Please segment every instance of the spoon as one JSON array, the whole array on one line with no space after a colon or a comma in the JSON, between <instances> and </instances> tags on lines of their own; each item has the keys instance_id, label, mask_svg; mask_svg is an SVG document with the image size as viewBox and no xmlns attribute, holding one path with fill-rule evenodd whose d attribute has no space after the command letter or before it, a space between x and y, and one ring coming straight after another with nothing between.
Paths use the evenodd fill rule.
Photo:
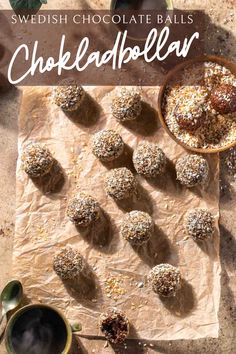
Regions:
<instances>
[{"instance_id":1,"label":"spoon","mask_svg":"<svg viewBox=\"0 0 236 354\"><path fill-rule=\"evenodd\" d=\"M17 307L20 303L22 299L23 295L23 289L22 284L19 282L21 281L13 280L6 285L2 292L0 297L0 301L2 306L2 316L0 321L0 325L6 316L9 311L11 311Z\"/></svg>"}]
</instances>

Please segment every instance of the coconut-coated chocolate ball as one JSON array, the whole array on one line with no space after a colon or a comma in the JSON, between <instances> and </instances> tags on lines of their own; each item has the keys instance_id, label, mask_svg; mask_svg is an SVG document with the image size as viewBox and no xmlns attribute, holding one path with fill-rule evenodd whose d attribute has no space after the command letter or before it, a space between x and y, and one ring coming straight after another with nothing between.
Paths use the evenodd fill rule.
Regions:
<instances>
[{"instance_id":1,"label":"coconut-coated chocolate ball","mask_svg":"<svg viewBox=\"0 0 236 354\"><path fill-rule=\"evenodd\" d=\"M114 131L112 130L102 130L94 135L92 141L92 149L93 153L96 157L102 161L107 162L112 161L116 159L123 153L124 147L124 143L120 135Z\"/></svg>"},{"instance_id":2,"label":"coconut-coated chocolate ball","mask_svg":"<svg viewBox=\"0 0 236 354\"><path fill-rule=\"evenodd\" d=\"M139 117L142 109L141 96L138 90L136 89L122 87L118 92L112 101L112 113L115 118L119 121L121 122L134 120Z\"/></svg>"},{"instance_id":3,"label":"coconut-coated chocolate ball","mask_svg":"<svg viewBox=\"0 0 236 354\"><path fill-rule=\"evenodd\" d=\"M22 162L22 166L25 172L32 178L34 178L41 177L50 172L54 162L54 159L49 150L45 146L38 143L29 143L31 144L27 145L23 151L21 159Z\"/></svg>"},{"instance_id":4,"label":"coconut-coated chocolate ball","mask_svg":"<svg viewBox=\"0 0 236 354\"><path fill-rule=\"evenodd\" d=\"M108 195L117 200L119 200L126 199L130 197L136 192L137 184L136 180L134 176L130 170L124 167L120 168L114 169L108 172L105 179L105 190Z\"/></svg>"},{"instance_id":5,"label":"coconut-coated chocolate ball","mask_svg":"<svg viewBox=\"0 0 236 354\"><path fill-rule=\"evenodd\" d=\"M200 127L206 115L205 110L205 105L206 101L207 93L206 89L200 86L193 87L191 86L186 86L181 88L183 100L180 96L180 100L177 104L175 108L174 113L176 120L180 128L186 130L190 131L194 131Z\"/></svg>"},{"instance_id":6,"label":"coconut-coated chocolate ball","mask_svg":"<svg viewBox=\"0 0 236 354\"><path fill-rule=\"evenodd\" d=\"M122 223L121 230L121 234L124 239L128 241L133 245L139 246L144 244L148 242L148 241L152 235L154 227L154 224L152 219L150 215L145 212L139 211L132 211L128 213L127 213L124 218Z\"/></svg>"},{"instance_id":7,"label":"coconut-coated chocolate ball","mask_svg":"<svg viewBox=\"0 0 236 354\"><path fill-rule=\"evenodd\" d=\"M75 81L71 79L65 79L67 80L62 81L60 86L54 88L53 93L53 97L54 103L62 109L62 110L70 112L75 111L79 108L85 96L85 92L84 90L81 86L77 85Z\"/></svg>"},{"instance_id":8,"label":"coconut-coated chocolate ball","mask_svg":"<svg viewBox=\"0 0 236 354\"><path fill-rule=\"evenodd\" d=\"M99 204L94 198L87 194L83 193L80 192L73 198L69 201L67 209L67 215L71 221L75 224L79 226L86 227L93 223L94 222L99 219L100 215L100 208Z\"/></svg>"},{"instance_id":9,"label":"coconut-coated chocolate ball","mask_svg":"<svg viewBox=\"0 0 236 354\"><path fill-rule=\"evenodd\" d=\"M222 84L216 88L212 93L210 98L212 107L219 113L222 114L227 114L231 113L236 112L236 87L232 85L228 84Z\"/></svg>"},{"instance_id":10,"label":"coconut-coated chocolate ball","mask_svg":"<svg viewBox=\"0 0 236 354\"><path fill-rule=\"evenodd\" d=\"M189 212L186 217L186 229L188 234L196 241L201 241L210 238L213 234L214 230L214 226L213 217L211 213L208 210L204 209L194 209Z\"/></svg>"},{"instance_id":11,"label":"coconut-coated chocolate ball","mask_svg":"<svg viewBox=\"0 0 236 354\"><path fill-rule=\"evenodd\" d=\"M202 185L206 183L208 179L209 173L209 166L207 161L202 156L198 155L189 155L179 158L176 164L176 168L177 180L183 185L190 188L198 185Z\"/></svg>"},{"instance_id":12,"label":"coconut-coated chocolate ball","mask_svg":"<svg viewBox=\"0 0 236 354\"><path fill-rule=\"evenodd\" d=\"M149 280L151 283L153 291L161 296L166 297L170 297L175 296L177 292L181 287L181 275L179 269L169 264L160 264L156 266L150 271L149 278Z\"/></svg>"},{"instance_id":13,"label":"coconut-coated chocolate ball","mask_svg":"<svg viewBox=\"0 0 236 354\"><path fill-rule=\"evenodd\" d=\"M59 277L64 280L70 280L75 279L80 275L83 270L84 266L84 261L82 257L78 251L68 246L62 249L54 256L53 265L54 270Z\"/></svg>"},{"instance_id":14,"label":"coconut-coated chocolate ball","mask_svg":"<svg viewBox=\"0 0 236 354\"><path fill-rule=\"evenodd\" d=\"M165 172L167 160L165 155L163 151L155 144L147 142L141 142L135 150L133 156L133 161L135 169L137 173L146 177L154 178L161 174Z\"/></svg>"},{"instance_id":15,"label":"coconut-coated chocolate ball","mask_svg":"<svg viewBox=\"0 0 236 354\"><path fill-rule=\"evenodd\" d=\"M111 309L109 312L105 313L102 314L100 318L100 328L105 337L110 343L115 344L123 343L127 337L129 332L129 323L128 319L124 313L119 310L115 309Z\"/></svg>"}]
</instances>

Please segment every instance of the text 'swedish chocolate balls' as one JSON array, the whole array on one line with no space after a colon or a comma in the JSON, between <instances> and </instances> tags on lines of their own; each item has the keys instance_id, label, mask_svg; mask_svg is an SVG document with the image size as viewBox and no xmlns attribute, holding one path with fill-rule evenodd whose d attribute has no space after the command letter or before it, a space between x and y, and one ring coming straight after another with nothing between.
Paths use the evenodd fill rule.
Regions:
<instances>
[{"instance_id":1,"label":"text 'swedish chocolate balls'","mask_svg":"<svg viewBox=\"0 0 236 354\"><path fill-rule=\"evenodd\" d=\"M36 178L41 177L49 173L54 163L54 159L49 150L44 146L38 143L29 143L23 151L21 159L22 163L22 166L25 172L32 178Z\"/></svg>"},{"instance_id":2,"label":"text 'swedish chocolate balls'","mask_svg":"<svg viewBox=\"0 0 236 354\"><path fill-rule=\"evenodd\" d=\"M188 155L183 157L179 158L176 164L176 169L177 179L182 185L190 188L199 185L203 185L207 183L209 175L209 166L207 161L202 156L198 155Z\"/></svg>"}]
</instances>

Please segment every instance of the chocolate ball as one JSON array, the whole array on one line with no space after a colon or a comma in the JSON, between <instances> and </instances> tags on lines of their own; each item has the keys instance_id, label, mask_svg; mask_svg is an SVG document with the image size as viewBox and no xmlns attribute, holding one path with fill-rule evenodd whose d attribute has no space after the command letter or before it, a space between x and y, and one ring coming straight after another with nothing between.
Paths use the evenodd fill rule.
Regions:
<instances>
[{"instance_id":1,"label":"chocolate ball","mask_svg":"<svg viewBox=\"0 0 236 354\"><path fill-rule=\"evenodd\" d=\"M137 119L140 115L142 108L141 96L138 90L135 89L122 87L113 99L112 102L112 113L115 118L120 122L131 121Z\"/></svg>"},{"instance_id":2,"label":"chocolate ball","mask_svg":"<svg viewBox=\"0 0 236 354\"><path fill-rule=\"evenodd\" d=\"M125 167L120 168L114 169L108 172L105 179L105 190L108 195L116 200L120 200L130 198L136 191L137 186L137 182L134 176L130 170Z\"/></svg>"},{"instance_id":3,"label":"chocolate ball","mask_svg":"<svg viewBox=\"0 0 236 354\"><path fill-rule=\"evenodd\" d=\"M228 84L223 84L219 86L213 91L213 92L210 97L212 107L219 113L222 114L227 114L236 112L236 87L232 85Z\"/></svg>"},{"instance_id":4,"label":"chocolate ball","mask_svg":"<svg viewBox=\"0 0 236 354\"><path fill-rule=\"evenodd\" d=\"M190 107L189 111L185 111L185 112L177 105L175 110L175 114L176 120L180 128L186 130L190 131L194 131L198 129L201 125L203 121L206 116L206 114L204 111L203 107L199 106L194 106Z\"/></svg>"},{"instance_id":5,"label":"chocolate ball","mask_svg":"<svg viewBox=\"0 0 236 354\"><path fill-rule=\"evenodd\" d=\"M93 153L96 157L102 161L107 162L112 161L116 159L123 153L124 147L124 143L120 135L114 131L112 130L102 130L94 135L93 137L92 144L92 149Z\"/></svg>"},{"instance_id":6,"label":"chocolate ball","mask_svg":"<svg viewBox=\"0 0 236 354\"><path fill-rule=\"evenodd\" d=\"M123 343L127 336L129 332L129 322L125 314L122 312L116 309L112 309L107 313L103 313L100 318L100 328L105 337L110 343L115 344Z\"/></svg>"},{"instance_id":7,"label":"chocolate ball","mask_svg":"<svg viewBox=\"0 0 236 354\"><path fill-rule=\"evenodd\" d=\"M86 227L93 223L94 222L99 219L100 215L100 207L98 202L92 197L91 196L84 193L78 193L76 196L69 201L67 209L67 216L69 217L70 221L79 226Z\"/></svg>"},{"instance_id":8,"label":"chocolate ball","mask_svg":"<svg viewBox=\"0 0 236 354\"><path fill-rule=\"evenodd\" d=\"M186 217L186 229L188 234L196 241L201 241L211 237L213 235L214 229L213 217L211 213L208 210L204 209L194 209L189 212Z\"/></svg>"},{"instance_id":9,"label":"chocolate ball","mask_svg":"<svg viewBox=\"0 0 236 354\"><path fill-rule=\"evenodd\" d=\"M152 235L154 228L154 224L152 219L150 215L145 212L139 211L130 211L132 212L126 214L123 220L123 222L121 228L121 233L122 237L133 245L136 246L140 246L148 242L150 238Z\"/></svg>"},{"instance_id":10,"label":"chocolate ball","mask_svg":"<svg viewBox=\"0 0 236 354\"><path fill-rule=\"evenodd\" d=\"M68 246L69 247L62 248L54 257L53 264L53 268L56 273L61 279L65 280L69 280L76 279L80 275L83 270L84 266L84 261L82 257L78 251Z\"/></svg>"},{"instance_id":11,"label":"chocolate ball","mask_svg":"<svg viewBox=\"0 0 236 354\"><path fill-rule=\"evenodd\" d=\"M61 82L61 85L53 89L53 97L54 103L58 106L63 110L67 112L72 112L77 110L80 106L83 101L85 96L85 92L83 88L76 83L73 79L66 79Z\"/></svg>"},{"instance_id":12,"label":"chocolate ball","mask_svg":"<svg viewBox=\"0 0 236 354\"><path fill-rule=\"evenodd\" d=\"M174 110L174 114L177 122L180 128L186 130L190 131L194 131L200 127L205 117L206 117L205 108L207 93L206 89L200 86L193 87L191 86L181 87L181 92L182 94Z\"/></svg>"},{"instance_id":13,"label":"chocolate ball","mask_svg":"<svg viewBox=\"0 0 236 354\"><path fill-rule=\"evenodd\" d=\"M182 280L181 275L179 269L169 264L160 264L154 267L153 267L149 274L149 280L151 283L153 291L159 295L165 297L171 297L176 295L177 291L181 288L181 284Z\"/></svg>"},{"instance_id":14,"label":"chocolate ball","mask_svg":"<svg viewBox=\"0 0 236 354\"><path fill-rule=\"evenodd\" d=\"M154 178L161 174L165 172L167 161L166 157L163 151L155 144L147 142L141 142L135 150L133 156L133 161L135 169L137 173L146 177Z\"/></svg>"},{"instance_id":15,"label":"chocolate ball","mask_svg":"<svg viewBox=\"0 0 236 354\"><path fill-rule=\"evenodd\" d=\"M190 188L199 185L203 185L207 182L209 174L209 166L207 160L202 157L203 156L197 155L189 155L179 158L176 164L176 168L177 180L183 185Z\"/></svg>"},{"instance_id":16,"label":"chocolate ball","mask_svg":"<svg viewBox=\"0 0 236 354\"><path fill-rule=\"evenodd\" d=\"M54 159L49 150L45 146L38 143L29 143L23 151L21 159L23 168L26 173L32 178L36 178L41 177L50 172L54 162Z\"/></svg>"}]
</instances>

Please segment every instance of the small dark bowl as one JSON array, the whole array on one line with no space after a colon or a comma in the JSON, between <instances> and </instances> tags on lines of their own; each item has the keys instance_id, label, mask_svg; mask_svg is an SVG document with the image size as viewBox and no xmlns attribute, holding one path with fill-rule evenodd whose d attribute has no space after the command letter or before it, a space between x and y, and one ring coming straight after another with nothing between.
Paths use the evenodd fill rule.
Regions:
<instances>
[{"instance_id":1,"label":"small dark bowl","mask_svg":"<svg viewBox=\"0 0 236 354\"><path fill-rule=\"evenodd\" d=\"M31 315L37 314L37 311L44 313L44 317L48 319L47 324L51 322L50 321L58 326L60 325L60 327L62 334L60 334L58 329L57 338L59 335L62 342L62 347L58 353L59 354L69 354L72 344L72 329L67 320L64 316L59 310L54 307L46 305L40 304L33 304L21 308L12 315L7 326L6 330L6 334L5 343L8 354L18 354L15 349L13 344L14 330L16 333L18 328L18 333L20 336L21 329L26 327L26 322L29 328L31 328L28 321L35 318L36 317ZM55 339L56 342L56 336Z\"/></svg>"}]
</instances>

